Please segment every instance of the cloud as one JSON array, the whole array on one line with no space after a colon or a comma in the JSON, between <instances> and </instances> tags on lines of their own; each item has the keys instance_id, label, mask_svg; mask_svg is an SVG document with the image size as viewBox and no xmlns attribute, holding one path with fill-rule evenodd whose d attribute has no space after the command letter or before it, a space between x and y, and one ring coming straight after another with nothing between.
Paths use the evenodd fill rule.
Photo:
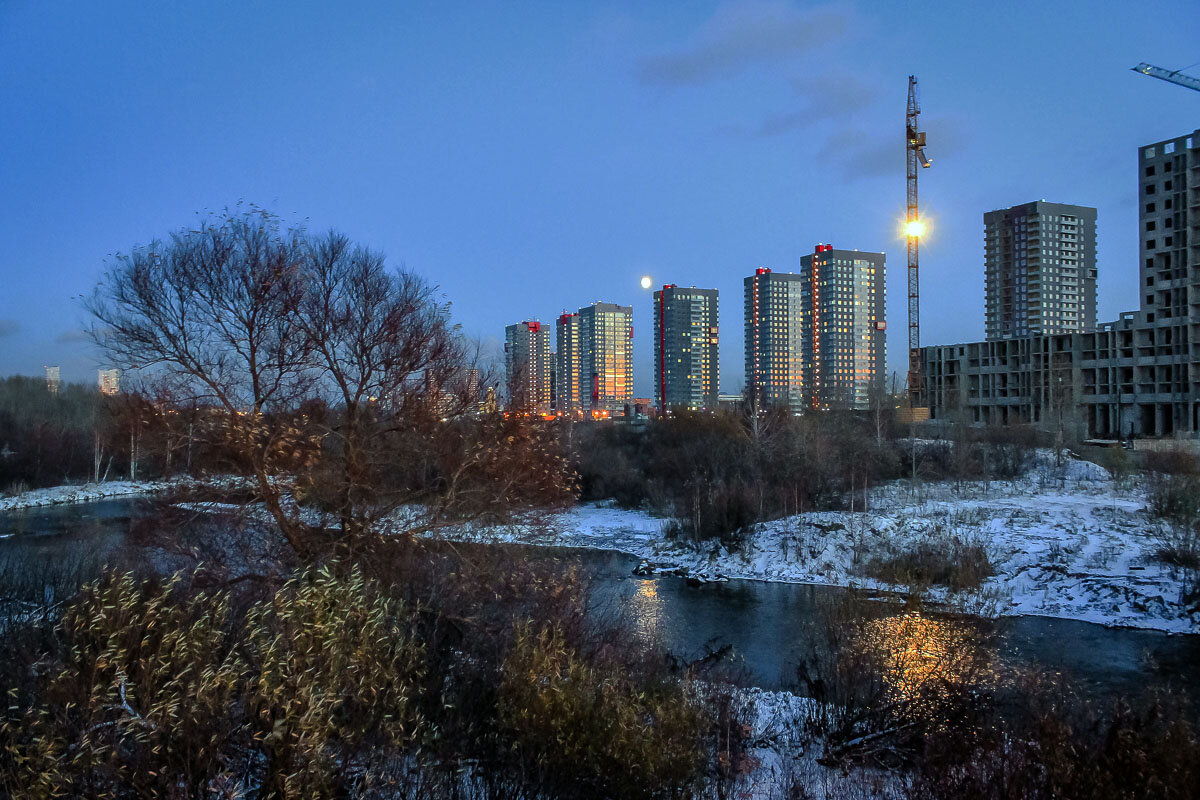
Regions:
<instances>
[{"instance_id":1,"label":"cloud","mask_svg":"<svg viewBox=\"0 0 1200 800\"><path fill-rule=\"evenodd\" d=\"M840 130L831 135L818 152L818 161L838 165L843 178L850 180L876 177L898 173L903 174L905 167L904 132L894 136L892 131L866 130L854 128Z\"/></svg>"},{"instance_id":2,"label":"cloud","mask_svg":"<svg viewBox=\"0 0 1200 800\"><path fill-rule=\"evenodd\" d=\"M21 330L21 326L16 321L7 319L0 319L0 338L17 334Z\"/></svg>"},{"instance_id":3,"label":"cloud","mask_svg":"<svg viewBox=\"0 0 1200 800\"><path fill-rule=\"evenodd\" d=\"M56 338L56 343L69 344L87 342L91 341L90 335L86 331L78 329L72 329L59 334Z\"/></svg>"},{"instance_id":4,"label":"cloud","mask_svg":"<svg viewBox=\"0 0 1200 800\"><path fill-rule=\"evenodd\" d=\"M832 9L800 10L784 0L731 0L722 4L700 28L687 44L677 50L642 59L638 68L638 77L643 83L673 86L699 85L736 75L753 65L779 63L812 51L841 37L849 26L848 14Z\"/></svg>"},{"instance_id":5,"label":"cloud","mask_svg":"<svg viewBox=\"0 0 1200 800\"><path fill-rule=\"evenodd\" d=\"M779 135L821 121L835 119L847 119L868 108L876 101L880 93L878 88L849 73L828 73L823 75L793 79L792 84L796 92L805 101L803 110L770 116L757 128L756 135L767 137Z\"/></svg>"},{"instance_id":6,"label":"cloud","mask_svg":"<svg viewBox=\"0 0 1200 800\"><path fill-rule=\"evenodd\" d=\"M897 135L895 130L865 130L858 128L844 128L831 135L818 152L818 160L838 166L843 178L849 180L887 176L903 176L905 171L905 153L903 130ZM956 116L929 117L922 121L922 127L928 134L930 143L926 152L936 166L938 160L953 156L963 150L969 138L968 129L963 119Z\"/></svg>"}]
</instances>

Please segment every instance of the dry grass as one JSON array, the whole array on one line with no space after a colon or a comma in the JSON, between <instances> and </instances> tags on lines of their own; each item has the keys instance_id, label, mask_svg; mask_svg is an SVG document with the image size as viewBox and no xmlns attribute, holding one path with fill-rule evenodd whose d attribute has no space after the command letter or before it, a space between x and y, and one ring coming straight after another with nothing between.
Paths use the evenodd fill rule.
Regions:
<instances>
[{"instance_id":1,"label":"dry grass","mask_svg":"<svg viewBox=\"0 0 1200 800\"><path fill-rule=\"evenodd\" d=\"M873 557L864 564L863 571L867 576L895 585L903 585L916 589L934 586L942 586L956 592L978 589L985 580L995 574L987 549L980 541L970 537L939 531L887 555Z\"/></svg>"}]
</instances>

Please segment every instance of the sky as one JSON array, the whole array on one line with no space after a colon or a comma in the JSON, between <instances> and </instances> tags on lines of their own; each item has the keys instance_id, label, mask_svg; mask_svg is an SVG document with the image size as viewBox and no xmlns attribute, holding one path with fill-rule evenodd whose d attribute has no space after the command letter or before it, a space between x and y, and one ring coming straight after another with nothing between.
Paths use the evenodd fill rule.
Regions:
<instances>
[{"instance_id":1,"label":"sky","mask_svg":"<svg viewBox=\"0 0 1200 800\"><path fill-rule=\"evenodd\" d=\"M905 211L903 122L908 74L917 74L931 168L920 173L922 212L931 228L922 245L922 344L963 342L983 338L983 212L1038 199L1098 207L1100 321L1137 307L1136 148L1200 128L1200 94L1129 71L1141 60L1175 69L1200 62L1200 4L1193 0L1155 2L794 2L783 0L700 2L233 2L176 3L0 1L0 374L39 374L45 364L61 364L64 379L93 381L102 360L84 339L80 297L92 291L110 257L243 202L315 231L338 229L437 285L465 333L495 347L507 323L555 316L598 300L634 306L636 393L652 395L652 296L638 280L720 289L721 388L739 392L743 381L742 280L758 266L792 272L816 243L887 253L888 370L906 370L906 274L900 223Z\"/></svg>"}]
</instances>

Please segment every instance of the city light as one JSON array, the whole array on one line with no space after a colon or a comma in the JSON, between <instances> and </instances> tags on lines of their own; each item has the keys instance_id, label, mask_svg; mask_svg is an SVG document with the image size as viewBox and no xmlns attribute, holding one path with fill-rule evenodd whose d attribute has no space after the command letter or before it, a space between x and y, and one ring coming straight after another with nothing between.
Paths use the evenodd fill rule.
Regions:
<instances>
[{"instance_id":1,"label":"city light","mask_svg":"<svg viewBox=\"0 0 1200 800\"><path fill-rule=\"evenodd\" d=\"M643 275L640 281L641 289L650 289L652 285L652 278L648 275Z\"/></svg>"},{"instance_id":2,"label":"city light","mask_svg":"<svg viewBox=\"0 0 1200 800\"><path fill-rule=\"evenodd\" d=\"M923 236L925 232L925 224L919 220L913 220L906 223L905 228L905 234L907 237L916 238Z\"/></svg>"}]
</instances>

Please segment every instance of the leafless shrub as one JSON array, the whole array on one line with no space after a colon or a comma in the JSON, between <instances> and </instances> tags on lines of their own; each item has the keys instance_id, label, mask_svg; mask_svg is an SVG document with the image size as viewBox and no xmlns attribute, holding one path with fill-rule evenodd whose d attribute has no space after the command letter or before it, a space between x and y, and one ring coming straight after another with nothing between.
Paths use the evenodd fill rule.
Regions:
<instances>
[{"instance_id":1,"label":"leafless shrub","mask_svg":"<svg viewBox=\"0 0 1200 800\"><path fill-rule=\"evenodd\" d=\"M896 768L912 764L920 754L923 738L936 729L971 725L980 713L984 696L976 692L991 672L984 628L970 621L932 618L915 611L890 616L851 594L845 601L826 606L811 624L811 649L797 671L803 688L817 702L807 724L825 743L825 764L853 763Z\"/></svg>"},{"instance_id":2,"label":"leafless shrub","mask_svg":"<svg viewBox=\"0 0 1200 800\"><path fill-rule=\"evenodd\" d=\"M917 592L932 586L943 586L955 592L978 589L985 580L995 574L986 546L980 538L939 529L889 554L872 558L862 567L864 574L890 584L907 586Z\"/></svg>"},{"instance_id":3,"label":"leafless shrub","mask_svg":"<svg viewBox=\"0 0 1200 800\"><path fill-rule=\"evenodd\" d=\"M927 737L921 761L905 780L906 797L936 800L955 800L966 797L990 800L1110 800L1139 797L1173 800L1195 797L1200 780L1200 741L1187 700L1175 694L1107 701L1086 700L1074 691L1066 679L1050 680L1031 675L1017 685L1018 704L968 732L952 727L934 731Z\"/></svg>"}]
</instances>

